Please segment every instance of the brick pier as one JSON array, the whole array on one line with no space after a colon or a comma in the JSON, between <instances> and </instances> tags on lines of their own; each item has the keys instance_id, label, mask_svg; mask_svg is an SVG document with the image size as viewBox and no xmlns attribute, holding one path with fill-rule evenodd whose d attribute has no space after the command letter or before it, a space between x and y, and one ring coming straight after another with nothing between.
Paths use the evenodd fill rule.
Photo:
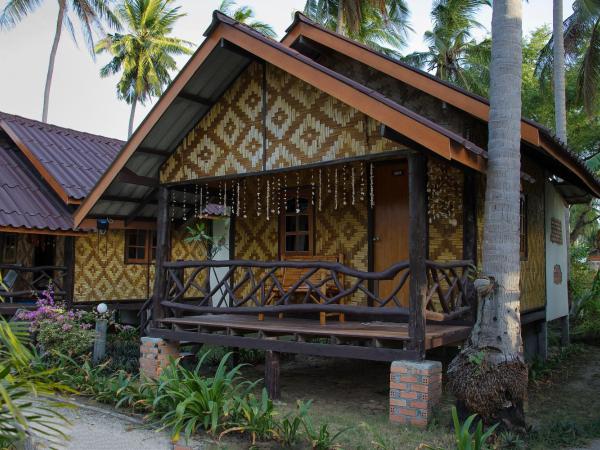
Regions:
<instances>
[{"instance_id":1,"label":"brick pier","mask_svg":"<svg viewBox=\"0 0 600 450\"><path fill-rule=\"evenodd\" d=\"M141 337L140 360L140 373L149 378L157 378L165 367L168 366L170 357L174 359L179 358L179 352L178 345L160 338Z\"/></svg>"},{"instance_id":2,"label":"brick pier","mask_svg":"<svg viewBox=\"0 0 600 450\"><path fill-rule=\"evenodd\" d=\"M395 423L426 427L428 423L433 408L440 400L442 392L442 366L440 362L434 361L394 361L391 366L390 381L390 421Z\"/></svg>"}]
</instances>

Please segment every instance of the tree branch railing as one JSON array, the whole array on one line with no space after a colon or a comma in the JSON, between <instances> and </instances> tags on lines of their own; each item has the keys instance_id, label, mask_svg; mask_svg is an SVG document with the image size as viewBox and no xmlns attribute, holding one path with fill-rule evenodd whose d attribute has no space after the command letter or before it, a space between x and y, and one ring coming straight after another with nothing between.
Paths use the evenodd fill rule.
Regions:
<instances>
[{"instance_id":1,"label":"tree branch railing","mask_svg":"<svg viewBox=\"0 0 600 450\"><path fill-rule=\"evenodd\" d=\"M45 266L27 267L17 264L0 264L0 301L17 302L21 301L34 300L41 296L43 291L47 290L50 283L53 286L55 299L62 300L66 297L66 292L63 287L67 273L67 267L63 266Z\"/></svg>"},{"instance_id":2,"label":"tree branch railing","mask_svg":"<svg viewBox=\"0 0 600 450\"><path fill-rule=\"evenodd\" d=\"M265 261L228 260L224 261L177 261L164 263L166 282L165 292L159 293L162 307L174 314L185 312L199 314L313 313L321 312L393 317L409 315L408 302L410 273L408 261L401 261L380 272L368 272L355 270L339 263L324 261ZM429 285L426 300L426 320L442 321L462 318L472 313L474 305L472 284L467 276L472 261L458 261L443 263L428 261L427 268ZM291 269L300 274L292 283L284 283L283 276L285 271ZM362 303L370 306L358 306L348 303ZM385 293L381 288L383 281L386 285Z\"/></svg>"}]
</instances>

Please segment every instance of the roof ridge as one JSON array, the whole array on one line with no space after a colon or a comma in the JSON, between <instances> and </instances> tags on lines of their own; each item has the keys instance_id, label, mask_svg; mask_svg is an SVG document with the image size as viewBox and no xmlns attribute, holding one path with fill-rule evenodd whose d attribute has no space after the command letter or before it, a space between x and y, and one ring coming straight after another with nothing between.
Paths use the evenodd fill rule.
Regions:
<instances>
[{"instance_id":1,"label":"roof ridge","mask_svg":"<svg viewBox=\"0 0 600 450\"><path fill-rule=\"evenodd\" d=\"M84 138L94 140L103 140L116 143L114 144L123 144L127 142L120 139L79 130L54 124L41 122L41 121L10 113L0 111L0 120L18 121L25 125L30 125L38 127L38 128L61 133L65 132L66 134L75 138Z\"/></svg>"}]
</instances>

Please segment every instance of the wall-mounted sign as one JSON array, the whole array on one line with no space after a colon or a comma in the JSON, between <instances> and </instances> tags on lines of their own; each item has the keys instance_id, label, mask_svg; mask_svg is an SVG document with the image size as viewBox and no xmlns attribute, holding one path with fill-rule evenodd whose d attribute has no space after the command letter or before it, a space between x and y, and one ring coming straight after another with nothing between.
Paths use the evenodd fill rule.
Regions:
<instances>
[{"instance_id":1,"label":"wall-mounted sign","mask_svg":"<svg viewBox=\"0 0 600 450\"><path fill-rule=\"evenodd\" d=\"M553 275L553 280L554 284L558 284L556 285L562 284L563 275L562 274L561 266L557 264L557 265L554 266Z\"/></svg>"},{"instance_id":2,"label":"wall-mounted sign","mask_svg":"<svg viewBox=\"0 0 600 450\"><path fill-rule=\"evenodd\" d=\"M551 220L550 241L556 244L561 245L563 244L562 221L553 217L552 216Z\"/></svg>"}]
</instances>

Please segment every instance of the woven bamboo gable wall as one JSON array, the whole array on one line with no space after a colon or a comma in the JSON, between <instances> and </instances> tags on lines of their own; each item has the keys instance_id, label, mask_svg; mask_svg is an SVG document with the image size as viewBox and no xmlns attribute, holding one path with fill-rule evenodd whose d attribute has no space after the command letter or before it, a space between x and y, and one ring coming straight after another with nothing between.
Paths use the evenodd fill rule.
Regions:
<instances>
[{"instance_id":1,"label":"woven bamboo gable wall","mask_svg":"<svg viewBox=\"0 0 600 450\"><path fill-rule=\"evenodd\" d=\"M166 183L198 179L204 177L257 172L373 153L401 149L402 146L379 136L378 123L358 111L291 75L269 64L252 63L240 76L189 134L161 170L161 182ZM266 122L263 123L262 97L262 70L266 70ZM266 123L266 147L263 154L263 136Z\"/></svg>"},{"instance_id":2,"label":"woven bamboo gable wall","mask_svg":"<svg viewBox=\"0 0 600 450\"><path fill-rule=\"evenodd\" d=\"M534 183L522 180L522 188L527 200L527 231L528 249L527 256L521 259L521 276L520 280L521 298L521 311L525 312L544 307L546 302L545 270L544 217L544 171L531 160L523 157L522 164L522 170L535 179ZM483 225L484 221L485 180L481 176L478 185L477 205L478 243L478 260L480 264L482 260Z\"/></svg>"},{"instance_id":3,"label":"woven bamboo gable wall","mask_svg":"<svg viewBox=\"0 0 600 450\"><path fill-rule=\"evenodd\" d=\"M146 299L152 292L154 280L155 264L125 264L125 230L109 230L106 235L100 236L94 232L75 238L75 275L74 302L94 301L135 300ZM198 244L189 244L184 242L187 227L181 226L172 230L172 238L171 260L190 260L205 259L204 249Z\"/></svg>"},{"instance_id":4,"label":"woven bamboo gable wall","mask_svg":"<svg viewBox=\"0 0 600 450\"><path fill-rule=\"evenodd\" d=\"M152 277L153 267L142 264L125 264L124 258L125 252L125 230L110 230L104 235L91 233L75 238L75 273L74 302L138 299L146 299L152 288Z\"/></svg>"}]
</instances>

